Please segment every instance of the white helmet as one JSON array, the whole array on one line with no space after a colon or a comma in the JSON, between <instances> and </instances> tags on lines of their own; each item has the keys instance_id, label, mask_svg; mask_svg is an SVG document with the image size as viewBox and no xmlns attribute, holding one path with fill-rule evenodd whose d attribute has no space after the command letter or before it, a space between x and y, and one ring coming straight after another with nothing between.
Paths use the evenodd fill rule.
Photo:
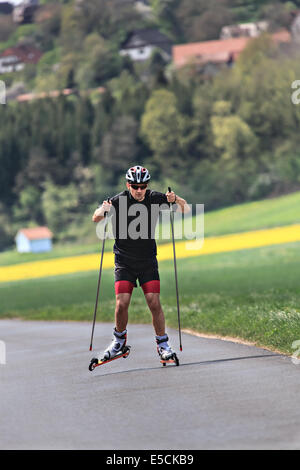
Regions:
<instances>
[{"instance_id":1,"label":"white helmet","mask_svg":"<svg viewBox=\"0 0 300 470\"><path fill-rule=\"evenodd\" d=\"M126 180L130 183L144 183L149 181L150 179L150 175L147 169L141 166L137 165L137 166L132 167L127 171L126 176Z\"/></svg>"}]
</instances>

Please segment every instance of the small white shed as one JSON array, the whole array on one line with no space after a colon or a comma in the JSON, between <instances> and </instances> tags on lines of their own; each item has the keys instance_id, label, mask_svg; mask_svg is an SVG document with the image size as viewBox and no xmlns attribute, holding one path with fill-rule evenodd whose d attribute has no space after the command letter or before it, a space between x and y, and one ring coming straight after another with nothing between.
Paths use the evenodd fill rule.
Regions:
<instances>
[{"instance_id":1,"label":"small white shed","mask_svg":"<svg viewBox=\"0 0 300 470\"><path fill-rule=\"evenodd\" d=\"M23 253L30 252L37 253L51 251L52 249L52 241L53 235L51 231L46 227L37 227L33 228L28 228L20 229L17 234L15 238L17 250L19 253Z\"/></svg>"}]
</instances>

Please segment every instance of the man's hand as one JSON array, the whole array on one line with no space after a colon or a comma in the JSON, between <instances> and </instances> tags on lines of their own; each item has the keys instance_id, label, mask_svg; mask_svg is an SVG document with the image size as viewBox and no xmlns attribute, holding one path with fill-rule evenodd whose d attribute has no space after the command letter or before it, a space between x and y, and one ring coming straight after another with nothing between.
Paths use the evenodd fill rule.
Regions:
<instances>
[{"instance_id":1,"label":"man's hand","mask_svg":"<svg viewBox=\"0 0 300 470\"><path fill-rule=\"evenodd\" d=\"M171 203L172 203L176 202L177 206L176 212L187 213L189 213L191 210L190 206L187 204L185 200L177 195L172 191L168 191L166 194L168 202Z\"/></svg>"},{"instance_id":2,"label":"man's hand","mask_svg":"<svg viewBox=\"0 0 300 470\"><path fill-rule=\"evenodd\" d=\"M112 204L112 203L105 200L100 207L97 208L94 213L92 218L93 222L97 222L101 221L104 217L105 213L110 211Z\"/></svg>"},{"instance_id":3,"label":"man's hand","mask_svg":"<svg viewBox=\"0 0 300 470\"><path fill-rule=\"evenodd\" d=\"M176 199L176 196L174 192L173 191L169 192L169 190L166 194L168 202L170 203L174 203Z\"/></svg>"}]
</instances>

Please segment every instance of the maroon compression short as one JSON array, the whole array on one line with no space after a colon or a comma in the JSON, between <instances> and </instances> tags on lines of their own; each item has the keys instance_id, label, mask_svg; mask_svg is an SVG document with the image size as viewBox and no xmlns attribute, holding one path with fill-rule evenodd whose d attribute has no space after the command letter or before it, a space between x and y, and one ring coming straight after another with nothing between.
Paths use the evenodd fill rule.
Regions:
<instances>
[{"instance_id":1,"label":"maroon compression short","mask_svg":"<svg viewBox=\"0 0 300 470\"><path fill-rule=\"evenodd\" d=\"M127 293L132 294L133 288L134 288L134 284L132 282L125 280L115 281L115 294ZM141 286L144 292L144 294L153 293L160 293L160 281L158 280L152 280L142 284Z\"/></svg>"},{"instance_id":2,"label":"maroon compression short","mask_svg":"<svg viewBox=\"0 0 300 470\"><path fill-rule=\"evenodd\" d=\"M137 287L137 279L145 294L150 293L160 293L160 279L158 269L158 265L156 257L148 260L132 260L120 255L115 255L115 294L126 293L132 294L133 288Z\"/></svg>"}]
</instances>

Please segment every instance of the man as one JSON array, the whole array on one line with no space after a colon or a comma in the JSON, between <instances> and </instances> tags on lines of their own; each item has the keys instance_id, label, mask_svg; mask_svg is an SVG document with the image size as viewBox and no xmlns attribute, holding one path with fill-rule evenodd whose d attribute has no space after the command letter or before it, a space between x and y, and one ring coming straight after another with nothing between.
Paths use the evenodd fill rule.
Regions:
<instances>
[{"instance_id":1,"label":"man","mask_svg":"<svg viewBox=\"0 0 300 470\"><path fill-rule=\"evenodd\" d=\"M133 289L136 285L137 278L143 290L147 304L152 314L153 324L156 335L157 350L162 360L168 360L173 357L174 353L168 343L168 337L165 330L165 319L160 300L160 281L158 269L156 244L154 236L155 228L159 213L157 209L159 205L173 203L177 203L177 211L186 212L191 211L186 201L172 191L165 194L147 189L150 175L147 169L140 166L133 166L126 172L126 190L106 201L93 213L93 222L100 222L113 207L113 223L115 242L113 250L115 255L115 290L116 298L114 338L112 342L104 352L101 358L110 359L117 355L125 347L127 336L128 310ZM134 216L136 212L145 217L141 219ZM126 232L124 237L124 223L126 227ZM140 232L144 236L137 236ZM138 226L141 230L137 233Z\"/></svg>"}]
</instances>

